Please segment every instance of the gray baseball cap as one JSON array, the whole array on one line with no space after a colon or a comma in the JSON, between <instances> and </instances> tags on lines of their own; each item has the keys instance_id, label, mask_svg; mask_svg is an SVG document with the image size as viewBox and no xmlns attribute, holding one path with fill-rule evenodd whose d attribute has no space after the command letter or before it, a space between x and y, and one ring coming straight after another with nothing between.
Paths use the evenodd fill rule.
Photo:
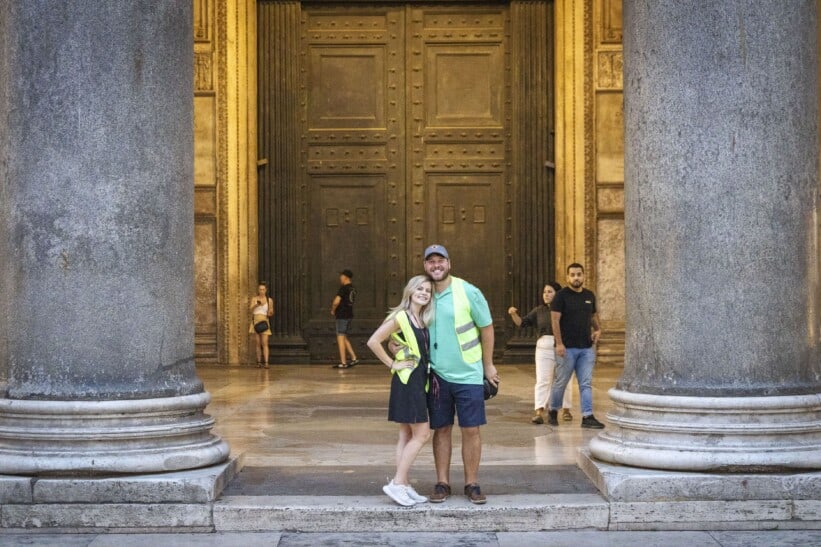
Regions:
<instances>
[{"instance_id":1,"label":"gray baseball cap","mask_svg":"<svg viewBox=\"0 0 821 547\"><path fill-rule=\"evenodd\" d=\"M447 251L445 247L441 245L437 244L432 244L425 249L424 254L424 260L427 260L430 256L434 254L438 254L449 260L449 256Z\"/></svg>"}]
</instances>

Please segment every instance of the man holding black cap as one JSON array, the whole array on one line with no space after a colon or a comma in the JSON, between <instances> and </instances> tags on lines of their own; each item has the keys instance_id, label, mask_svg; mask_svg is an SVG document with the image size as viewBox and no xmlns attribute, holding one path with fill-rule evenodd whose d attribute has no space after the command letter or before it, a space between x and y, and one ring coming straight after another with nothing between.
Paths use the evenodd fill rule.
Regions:
<instances>
[{"instance_id":1,"label":"man holding black cap","mask_svg":"<svg viewBox=\"0 0 821 547\"><path fill-rule=\"evenodd\" d=\"M455 414L458 418L462 436L462 456L465 479L464 493L473 504L483 504L486 500L478 483L478 473L481 456L480 426L486 424L483 382L485 376L494 386L498 386L499 376L493 362L494 334L491 314L486 299L478 288L463 280L449 275L451 265L448 252L442 245L433 244L424 251L424 269L434 282L434 296L435 316L430 328L430 356L431 374L428 401L431 428L434 432L433 444L437 481L429 500L433 503L444 502L451 494L449 473L452 451L452 432Z\"/></svg>"},{"instance_id":2,"label":"man holding black cap","mask_svg":"<svg viewBox=\"0 0 821 547\"><path fill-rule=\"evenodd\" d=\"M333 368L345 369L355 366L359 361L347 336L353 317L353 307L356 295L356 290L352 284L353 272L349 269L345 269L340 272L340 288L332 303L331 309L331 313L336 319L336 335L340 360L338 364L333 366ZM349 353L352 361L348 361L346 357Z\"/></svg>"}]
</instances>

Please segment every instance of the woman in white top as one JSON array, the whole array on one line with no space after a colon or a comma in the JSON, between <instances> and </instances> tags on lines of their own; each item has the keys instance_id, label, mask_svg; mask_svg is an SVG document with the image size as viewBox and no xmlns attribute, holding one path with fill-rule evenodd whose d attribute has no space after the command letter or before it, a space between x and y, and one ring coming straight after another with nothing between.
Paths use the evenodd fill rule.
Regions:
<instances>
[{"instance_id":1,"label":"woman in white top","mask_svg":"<svg viewBox=\"0 0 821 547\"><path fill-rule=\"evenodd\" d=\"M272 334L270 327L270 318L274 313L274 306L273 299L267 296L267 282L261 281L257 288L257 294L251 298L249 308L253 317L248 333L254 334L256 338L255 342L256 358L257 367L270 368L268 363L269 357L268 337ZM254 327L261 322L265 323L265 328L258 330Z\"/></svg>"}]
</instances>

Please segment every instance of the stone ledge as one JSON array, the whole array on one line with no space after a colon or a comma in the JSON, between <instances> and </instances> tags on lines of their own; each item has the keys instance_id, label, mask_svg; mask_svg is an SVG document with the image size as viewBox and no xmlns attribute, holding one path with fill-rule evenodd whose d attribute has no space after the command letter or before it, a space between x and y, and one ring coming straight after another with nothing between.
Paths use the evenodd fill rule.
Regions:
<instances>
[{"instance_id":1,"label":"stone ledge","mask_svg":"<svg viewBox=\"0 0 821 547\"><path fill-rule=\"evenodd\" d=\"M777 473L769 474L755 473L715 473L670 471L636 468L606 463L593 459L589 450L581 449L577 457L577 464L605 497L612 502L689 501L707 502L712 501L817 500L821 491L821 472Z\"/></svg>"},{"instance_id":2,"label":"stone ledge","mask_svg":"<svg viewBox=\"0 0 821 547\"><path fill-rule=\"evenodd\" d=\"M101 504L204 503L216 500L227 485L243 467L243 456L239 455L221 464L204 468L166 473L104 477L49 477L45 478L31 477L0 476L0 503L9 505L46 504Z\"/></svg>"},{"instance_id":3,"label":"stone ledge","mask_svg":"<svg viewBox=\"0 0 821 547\"><path fill-rule=\"evenodd\" d=\"M212 531L212 503L196 504L87 504L49 504L3 505L0 509L0 528L5 529L33 529L87 531L108 531L135 530L150 531L183 528L187 531Z\"/></svg>"},{"instance_id":4,"label":"stone ledge","mask_svg":"<svg viewBox=\"0 0 821 547\"><path fill-rule=\"evenodd\" d=\"M491 496L487 504L482 506L471 505L463 496L455 496L442 504L424 504L408 508L399 507L385 497L369 496L245 496L227 497L214 504L214 523L216 531L253 530L298 530L304 532L414 531L429 530L462 532L471 531L527 531L573 529L607 529L609 508L599 495L592 494L560 494L556 495L506 495Z\"/></svg>"}]
</instances>

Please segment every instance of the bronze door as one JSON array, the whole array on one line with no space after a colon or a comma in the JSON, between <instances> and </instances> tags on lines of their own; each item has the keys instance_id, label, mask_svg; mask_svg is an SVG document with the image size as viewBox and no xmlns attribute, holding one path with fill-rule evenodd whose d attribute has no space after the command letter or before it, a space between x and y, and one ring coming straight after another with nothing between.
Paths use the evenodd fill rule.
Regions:
<instances>
[{"instance_id":1,"label":"bronze door","mask_svg":"<svg viewBox=\"0 0 821 547\"><path fill-rule=\"evenodd\" d=\"M510 334L505 311L510 304L527 307L552 268L552 172L544 169L553 159L552 49L548 31L552 23L551 2L421 4L316 2L303 4L260 0L258 5L260 159L259 182L260 232L260 277L272 280L272 292L279 303L271 340L273 359L283 362L330 361L338 359L330 305L338 287L338 271L351 268L358 292L352 338L362 358L372 356L363 343L397 301L408 278L422 271L422 250L434 241L449 247L454 273L477 285L488 298L497 328L497 349L503 349Z\"/></svg>"},{"instance_id":2,"label":"bronze door","mask_svg":"<svg viewBox=\"0 0 821 547\"><path fill-rule=\"evenodd\" d=\"M507 70L505 64L505 6L404 7L395 5L354 7L318 5L302 7L304 129L303 143L309 225L307 243L310 260L310 349L313 359L329 358L336 354L327 311L338 286L338 271L352 268L357 291L355 333L370 334L390 306L397 304L407 278L421 271L421 252L427 243L437 241L446 245L451 252L455 271L484 290L494 310L503 309L504 262L503 185L506 175Z\"/></svg>"}]
</instances>

